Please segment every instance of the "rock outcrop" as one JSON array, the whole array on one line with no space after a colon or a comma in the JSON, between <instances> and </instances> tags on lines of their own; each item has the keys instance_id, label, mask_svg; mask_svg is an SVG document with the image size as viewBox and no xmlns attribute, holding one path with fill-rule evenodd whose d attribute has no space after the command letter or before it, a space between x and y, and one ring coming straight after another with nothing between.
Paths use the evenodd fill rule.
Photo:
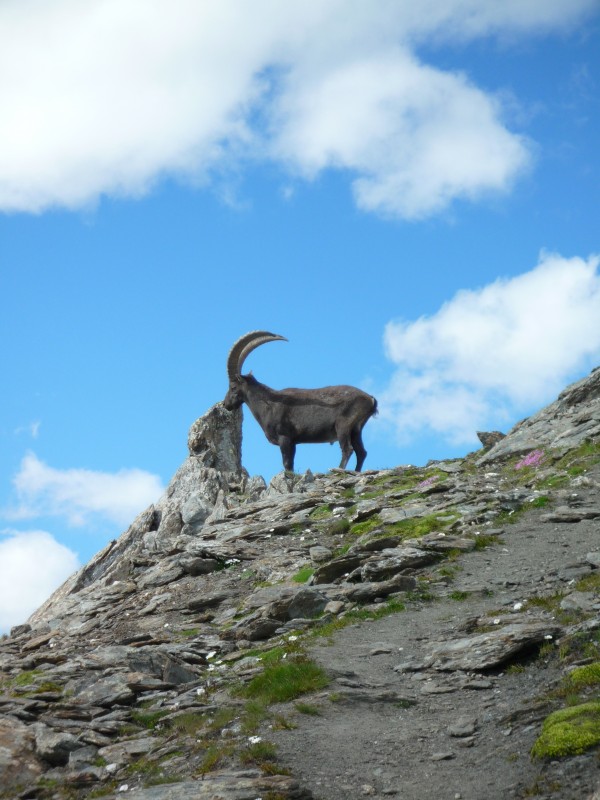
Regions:
<instances>
[{"instance_id":1,"label":"rock outcrop","mask_svg":"<svg viewBox=\"0 0 600 800\"><path fill-rule=\"evenodd\" d=\"M319 704L336 695L341 707L368 702L390 710L423 702L414 693L413 675L434 691L494 691L497 671L516 663L515 682L546 642L562 642L563 664L552 662L556 680L579 662L564 656L574 639L592 641L600 624L600 545L593 539L600 512L600 370L562 392L556 403L521 423L487 450L459 459L360 474L335 470L325 475L280 473L267 486L262 478L248 476L241 463L241 412L227 412L219 403L190 428L189 454L160 499L68 581L31 618L0 642L0 798L70 798L131 796L144 800L203 798L309 798L320 789L291 752L279 763L268 735L281 740L285 719L274 710L271 682L287 669L310 672L283 699L306 695ZM423 645L390 663L388 683L375 685L354 680L349 664L320 674L311 643L319 634L350 633L363 619L383 620L410 628L413 613L420 621ZM352 795L332 781L325 798L393 795L391 781L367 779ZM464 595L472 606L456 631L432 622ZM455 724L453 737L476 744L483 721ZM493 607L498 581L519 587L519 598L504 598L500 610ZM511 530L535 530L539 547L511 537ZM565 558L569 544L556 529L579 531L572 558ZM582 761L581 786L587 791L595 778ZM530 757L525 751L512 761L529 773ZM515 780L511 796L524 796L529 787ZM402 797L435 797L422 787ZM546 795L566 800L571 796L560 788ZM324 760L332 736L323 730ZM497 779L499 791L506 792L505 773ZM516 558L508 573L502 570L513 552ZM542 719L528 722L531 737ZM432 760L446 765L445 750ZM374 654L392 650L372 646Z\"/></svg>"}]
</instances>

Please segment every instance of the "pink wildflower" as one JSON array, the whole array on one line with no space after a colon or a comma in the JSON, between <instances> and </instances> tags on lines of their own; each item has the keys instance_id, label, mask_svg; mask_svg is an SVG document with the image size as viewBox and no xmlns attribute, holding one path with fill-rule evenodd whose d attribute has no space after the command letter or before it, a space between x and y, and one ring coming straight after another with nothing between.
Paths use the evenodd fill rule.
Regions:
<instances>
[{"instance_id":1,"label":"pink wildflower","mask_svg":"<svg viewBox=\"0 0 600 800\"><path fill-rule=\"evenodd\" d=\"M532 467L539 466L543 460L544 456L543 451L539 450L534 450L527 455L516 464L515 465L515 470L521 469L525 467Z\"/></svg>"}]
</instances>

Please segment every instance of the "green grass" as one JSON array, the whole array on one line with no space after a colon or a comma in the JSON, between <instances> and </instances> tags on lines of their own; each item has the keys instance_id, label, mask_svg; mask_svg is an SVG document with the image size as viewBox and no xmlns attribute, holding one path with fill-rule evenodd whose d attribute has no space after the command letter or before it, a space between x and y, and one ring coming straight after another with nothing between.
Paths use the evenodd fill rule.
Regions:
<instances>
[{"instance_id":1,"label":"green grass","mask_svg":"<svg viewBox=\"0 0 600 800\"><path fill-rule=\"evenodd\" d=\"M266 665L264 671L252 679L241 691L242 696L251 699L257 699L268 705L293 700L303 694L313 692L323 688L329 684L330 680L324 670L313 661L304 656Z\"/></svg>"},{"instance_id":2,"label":"green grass","mask_svg":"<svg viewBox=\"0 0 600 800\"><path fill-rule=\"evenodd\" d=\"M469 597L470 593L465 591L459 591L457 590L450 593L449 596L452 599L456 601L464 601Z\"/></svg>"},{"instance_id":3,"label":"green grass","mask_svg":"<svg viewBox=\"0 0 600 800\"><path fill-rule=\"evenodd\" d=\"M381 519L377 514L364 521L353 525L349 529L350 534L354 536L361 536L381 526Z\"/></svg>"},{"instance_id":4,"label":"green grass","mask_svg":"<svg viewBox=\"0 0 600 800\"><path fill-rule=\"evenodd\" d=\"M553 758L578 755L600 744L600 701L593 701L557 711L549 715L543 722L541 732L532 749L531 754L533 758Z\"/></svg>"},{"instance_id":5,"label":"green grass","mask_svg":"<svg viewBox=\"0 0 600 800\"><path fill-rule=\"evenodd\" d=\"M475 543L474 550L480 551L492 546L499 545L504 543L500 537L496 535L480 534L474 537Z\"/></svg>"},{"instance_id":6,"label":"green grass","mask_svg":"<svg viewBox=\"0 0 600 800\"><path fill-rule=\"evenodd\" d=\"M292 578L293 581L299 583L306 583L314 573L314 568L307 566L303 566Z\"/></svg>"},{"instance_id":7,"label":"green grass","mask_svg":"<svg viewBox=\"0 0 600 800\"><path fill-rule=\"evenodd\" d=\"M322 713L319 707L314 705L300 702L295 704L295 708L298 712L306 715L315 716L320 716Z\"/></svg>"},{"instance_id":8,"label":"green grass","mask_svg":"<svg viewBox=\"0 0 600 800\"><path fill-rule=\"evenodd\" d=\"M346 534L350 529L350 525L349 521L344 517L340 517L342 518L333 519L327 527L326 531L328 535L335 536L340 536Z\"/></svg>"},{"instance_id":9,"label":"green grass","mask_svg":"<svg viewBox=\"0 0 600 800\"><path fill-rule=\"evenodd\" d=\"M453 522L459 516L451 512L447 512L443 514L431 514L423 516L411 518L394 523L385 526L384 535L400 535L402 539L415 538L420 538L434 531L441 531Z\"/></svg>"},{"instance_id":10,"label":"green grass","mask_svg":"<svg viewBox=\"0 0 600 800\"><path fill-rule=\"evenodd\" d=\"M575 589L581 592L595 592L600 593L600 569L581 578L576 582Z\"/></svg>"},{"instance_id":11,"label":"green grass","mask_svg":"<svg viewBox=\"0 0 600 800\"><path fill-rule=\"evenodd\" d=\"M375 620L380 619L392 614L399 613L405 610L406 606L403 602L395 598L392 598L385 603L383 603L375 609L355 608L350 611L342 617L338 617L332 621L311 630L309 635L312 637L330 637L336 632L349 625L368 620ZM423 599L420 594L417 599Z\"/></svg>"},{"instance_id":12,"label":"green grass","mask_svg":"<svg viewBox=\"0 0 600 800\"><path fill-rule=\"evenodd\" d=\"M564 683L566 687L577 691L594 686L600 685L600 661L599 661L576 668L569 673L565 679Z\"/></svg>"},{"instance_id":13,"label":"green grass","mask_svg":"<svg viewBox=\"0 0 600 800\"><path fill-rule=\"evenodd\" d=\"M311 511L309 515L309 518L316 521L330 517L332 513L331 507L327 503L327 505L318 506Z\"/></svg>"},{"instance_id":14,"label":"green grass","mask_svg":"<svg viewBox=\"0 0 600 800\"><path fill-rule=\"evenodd\" d=\"M139 726L150 730L154 730L161 720L168 712L162 710L150 711L146 712L133 709L131 712L131 718L132 722Z\"/></svg>"}]
</instances>

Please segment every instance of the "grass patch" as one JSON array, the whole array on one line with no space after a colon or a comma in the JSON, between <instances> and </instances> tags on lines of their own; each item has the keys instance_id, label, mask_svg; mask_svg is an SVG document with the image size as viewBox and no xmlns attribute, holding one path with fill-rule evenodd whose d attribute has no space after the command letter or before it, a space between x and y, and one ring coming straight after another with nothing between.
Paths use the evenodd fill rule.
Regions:
<instances>
[{"instance_id":1,"label":"grass patch","mask_svg":"<svg viewBox=\"0 0 600 800\"><path fill-rule=\"evenodd\" d=\"M38 678L43 674L41 670L29 670L19 673L18 675L11 679L10 684L14 687L18 687L29 686L35 683L36 679Z\"/></svg>"},{"instance_id":2,"label":"grass patch","mask_svg":"<svg viewBox=\"0 0 600 800\"><path fill-rule=\"evenodd\" d=\"M219 743L208 746L199 769L199 773L203 775L214 770L227 758L233 754L234 748L232 744L223 744Z\"/></svg>"},{"instance_id":3,"label":"grass patch","mask_svg":"<svg viewBox=\"0 0 600 800\"><path fill-rule=\"evenodd\" d=\"M311 630L309 635L313 637L327 637L331 636L338 631L349 625L368 620L377 620L392 614L399 613L405 610L406 606L403 602L395 598L392 598L375 609L359 608L354 608L342 617L338 617L332 621Z\"/></svg>"},{"instance_id":4,"label":"grass patch","mask_svg":"<svg viewBox=\"0 0 600 800\"><path fill-rule=\"evenodd\" d=\"M551 501L549 497L544 495L540 495L533 500L529 505L533 508L543 508L547 506Z\"/></svg>"},{"instance_id":5,"label":"grass patch","mask_svg":"<svg viewBox=\"0 0 600 800\"><path fill-rule=\"evenodd\" d=\"M302 583L306 583L314 573L314 568L307 565L301 568L291 579L295 582Z\"/></svg>"},{"instance_id":6,"label":"grass patch","mask_svg":"<svg viewBox=\"0 0 600 800\"><path fill-rule=\"evenodd\" d=\"M254 677L241 691L242 696L260 701L267 705L293 700L303 694L319 690L328 685L330 680L324 670L313 661L304 656L267 665L262 673Z\"/></svg>"},{"instance_id":7,"label":"grass patch","mask_svg":"<svg viewBox=\"0 0 600 800\"><path fill-rule=\"evenodd\" d=\"M177 633L185 637L191 637L198 636L200 632L200 628L193 628L191 629L187 629L181 630Z\"/></svg>"},{"instance_id":8,"label":"grass patch","mask_svg":"<svg viewBox=\"0 0 600 800\"><path fill-rule=\"evenodd\" d=\"M577 591L584 592L596 592L600 593L600 569L579 579L576 583L575 587Z\"/></svg>"},{"instance_id":9,"label":"grass patch","mask_svg":"<svg viewBox=\"0 0 600 800\"><path fill-rule=\"evenodd\" d=\"M480 551L492 546L499 545L504 543L502 539L496 535L484 534L480 534L474 537L475 545L474 549L477 551Z\"/></svg>"},{"instance_id":10,"label":"grass patch","mask_svg":"<svg viewBox=\"0 0 600 800\"><path fill-rule=\"evenodd\" d=\"M136 710L132 710L130 715L133 723L143 728L150 730L155 730L160 721L168 712L160 710L147 712Z\"/></svg>"},{"instance_id":11,"label":"grass patch","mask_svg":"<svg viewBox=\"0 0 600 800\"><path fill-rule=\"evenodd\" d=\"M295 704L295 708L298 712L306 715L315 716L321 716L322 712L319 707L314 705L300 702Z\"/></svg>"},{"instance_id":12,"label":"grass patch","mask_svg":"<svg viewBox=\"0 0 600 800\"><path fill-rule=\"evenodd\" d=\"M340 536L346 534L350 529L350 525L349 520L343 517L334 519L327 527L326 533L333 536Z\"/></svg>"},{"instance_id":13,"label":"grass patch","mask_svg":"<svg viewBox=\"0 0 600 800\"><path fill-rule=\"evenodd\" d=\"M415 517L399 521L385 526L385 535L400 535L402 539L413 538L420 538L434 531L441 531L457 519L457 515L451 512L443 514L432 514L419 517Z\"/></svg>"},{"instance_id":14,"label":"grass patch","mask_svg":"<svg viewBox=\"0 0 600 800\"><path fill-rule=\"evenodd\" d=\"M600 701L594 701L559 710L551 714L543 721L541 733L532 749L531 754L533 758L553 758L577 755L581 754L600 743Z\"/></svg>"},{"instance_id":15,"label":"grass patch","mask_svg":"<svg viewBox=\"0 0 600 800\"><path fill-rule=\"evenodd\" d=\"M309 518L313 520L318 520L325 519L331 516L332 512L330 505L326 504L315 508L308 514Z\"/></svg>"},{"instance_id":16,"label":"grass patch","mask_svg":"<svg viewBox=\"0 0 600 800\"><path fill-rule=\"evenodd\" d=\"M381 526L382 522L378 515L375 515L364 521L353 525L349 529L350 534L354 536L361 536Z\"/></svg>"},{"instance_id":17,"label":"grass patch","mask_svg":"<svg viewBox=\"0 0 600 800\"><path fill-rule=\"evenodd\" d=\"M600 685L600 662L593 663L576 668L567 675L564 682L566 687L577 691L590 687Z\"/></svg>"},{"instance_id":18,"label":"grass patch","mask_svg":"<svg viewBox=\"0 0 600 800\"><path fill-rule=\"evenodd\" d=\"M244 764L254 763L260 766L266 761L275 761L277 752L275 745L267 741L260 741L250 743L247 748L241 751L240 755L240 759Z\"/></svg>"},{"instance_id":19,"label":"grass patch","mask_svg":"<svg viewBox=\"0 0 600 800\"><path fill-rule=\"evenodd\" d=\"M465 591L459 591L457 590L450 593L449 596L452 599L456 601L464 601L469 597L470 593Z\"/></svg>"}]
</instances>

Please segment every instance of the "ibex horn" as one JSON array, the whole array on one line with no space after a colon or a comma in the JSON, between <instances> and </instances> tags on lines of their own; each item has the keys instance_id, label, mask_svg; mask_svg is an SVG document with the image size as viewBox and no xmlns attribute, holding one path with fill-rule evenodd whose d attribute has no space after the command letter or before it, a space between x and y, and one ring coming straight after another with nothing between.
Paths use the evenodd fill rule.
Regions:
<instances>
[{"instance_id":1,"label":"ibex horn","mask_svg":"<svg viewBox=\"0 0 600 800\"><path fill-rule=\"evenodd\" d=\"M236 341L230 351L227 361L227 371L229 379L232 380L241 374L241 370L244 362L247 357L254 349L267 342L280 340L284 341L288 341L285 337L265 331L253 331L246 334Z\"/></svg>"}]
</instances>

